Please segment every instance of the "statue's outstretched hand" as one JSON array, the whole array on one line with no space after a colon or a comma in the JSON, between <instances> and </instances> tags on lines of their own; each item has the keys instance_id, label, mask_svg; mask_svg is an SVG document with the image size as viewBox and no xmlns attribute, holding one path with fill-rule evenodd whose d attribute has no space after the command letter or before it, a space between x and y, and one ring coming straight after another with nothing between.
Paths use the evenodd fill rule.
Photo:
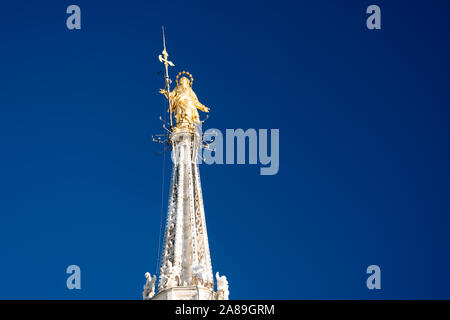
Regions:
<instances>
[{"instance_id":1,"label":"statue's outstretched hand","mask_svg":"<svg viewBox=\"0 0 450 320\"><path fill-rule=\"evenodd\" d=\"M168 92L164 89L159 89L159 93L161 94L165 94Z\"/></svg>"},{"instance_id":2,"label":"statue's outstretched hand","mask_svg":"<svg viewBox=\"0 0 450 320\"><path fill-rule=\"evenodd\" d=\"M207 113L208 111L209 113L210 108L209 108L205 106L203 107L203 111Z\"/></svg>"}]
</instances>

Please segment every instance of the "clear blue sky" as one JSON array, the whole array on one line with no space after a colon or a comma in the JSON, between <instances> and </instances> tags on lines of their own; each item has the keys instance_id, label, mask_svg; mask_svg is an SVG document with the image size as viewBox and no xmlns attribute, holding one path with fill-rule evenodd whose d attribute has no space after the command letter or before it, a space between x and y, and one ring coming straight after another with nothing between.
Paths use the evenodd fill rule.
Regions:
<instances>
[{"instance_id":1,"label":"clear blue sky","mask_svg":"<svg viewBox=\"0 0 450 320\"><path fill-rule=\"evenodd\" d=\"M161 147L151 142L150 135L162 131L158 117L164 110L164 98L157 93L163 82L157 57L161 50L161 24L166 26L168 51L176 65L171 76L186 68L195 76L194 88L201 101L212 109L206 128L280 128L280 170L277 176L259 176L259 165L201 165L201 173L213 269L228 276L231 299L375 299L450 298L450 170L449 136L450 78L448 2L440 1L165 1L76 1L10 1L2 5L0 20L0 299L140 299L145 271L154 273L157 258L161 203ZM66 27L66 7L72 3L82 7L82 30L69 32ZM365 27L366 9L369 4L379 4L382 12L382 30L370 31ZM382 267L381 291L369 291L366 287L366 268L373 263ZM82 271L82 289L70 291L65 287L67 265L78 264Z\"/></svg>"}]
</instances>

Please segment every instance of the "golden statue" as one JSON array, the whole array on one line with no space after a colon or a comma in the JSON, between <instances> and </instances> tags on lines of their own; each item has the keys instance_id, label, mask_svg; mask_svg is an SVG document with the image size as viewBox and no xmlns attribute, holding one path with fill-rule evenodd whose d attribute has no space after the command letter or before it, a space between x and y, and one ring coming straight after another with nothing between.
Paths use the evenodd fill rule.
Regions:
<instances>
[{"instance_id":1,"label":"golden statue","mask_svg":"<svg viewBox=\"0 0 450 320\"><path fill-rule=\"evenodd\" d=\"M198 109L204 112L209 112L209 108L200 103L194 91L192 90L193 78L189 72L183 71L178 74L176 80L177 85L174 90L168 92L166 89L160 89L160 93L165 95L168 99L170 105L169 112L174 112L176 123L175 131L194 131L194 126L200 123L199 114L197 110ZM190 80L186 77L182 75L190 76ZM183 76L179 79L180 75Z\"/></svg>"}]
</instances>

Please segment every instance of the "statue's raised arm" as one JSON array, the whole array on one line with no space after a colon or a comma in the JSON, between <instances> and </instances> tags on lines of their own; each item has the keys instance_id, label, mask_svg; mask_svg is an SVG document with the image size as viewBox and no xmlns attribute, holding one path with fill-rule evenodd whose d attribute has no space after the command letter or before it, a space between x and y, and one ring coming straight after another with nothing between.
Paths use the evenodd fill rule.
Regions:
<instances>
[{"instance_id":1,"label":"statue's raised arm","mask_svg":"<svg viewBox=\"0 0 450 320\"><path fill-rule=\"evenodd\" d=\"M194 91L192 91L193 96L195 101L196 108L202 111L207 113L208 111L209 113L209 108L205 106L201 103L199 101Z\"/></svg>"}]
</instances>

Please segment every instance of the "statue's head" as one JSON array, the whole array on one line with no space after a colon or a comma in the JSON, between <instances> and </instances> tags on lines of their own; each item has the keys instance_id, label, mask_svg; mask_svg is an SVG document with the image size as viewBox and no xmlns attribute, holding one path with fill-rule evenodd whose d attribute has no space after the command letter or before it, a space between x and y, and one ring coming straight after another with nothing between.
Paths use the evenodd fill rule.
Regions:
<instances>
[{"instance_id":1,"label":"statue's head","mask_svg":"<svg viewBox=\"0 0 450 320\"><path fill-rule=\"evenodd\" d=\"M186 88L192 87L193 81L194 80L192 74L186 71L183 71L179 73L176 78L177 87L181 87ZM186 78L189 77L190 79Z\"/></svg>"},{"instance_id":2,"label":"statue's head","mask_svg":"<svg viewBox=\"0 0 450 320\"><path fill-rule=\"evenodd\" d=\"M150 274L151 273L147 272L146 271L145 276L148 280L150 278Z\"/></svg>"},{"instance_id":3,"label":"statue's head","mask_svg":"<svg viewBox=\"0 0 450 320\"><path fill-rule=\"evenodd\" d=\"M184 77L181 77L179 80L179 85L183 87L187 87L190 86L190 82L188 78Z\"/></svg>"}]
</instances>

